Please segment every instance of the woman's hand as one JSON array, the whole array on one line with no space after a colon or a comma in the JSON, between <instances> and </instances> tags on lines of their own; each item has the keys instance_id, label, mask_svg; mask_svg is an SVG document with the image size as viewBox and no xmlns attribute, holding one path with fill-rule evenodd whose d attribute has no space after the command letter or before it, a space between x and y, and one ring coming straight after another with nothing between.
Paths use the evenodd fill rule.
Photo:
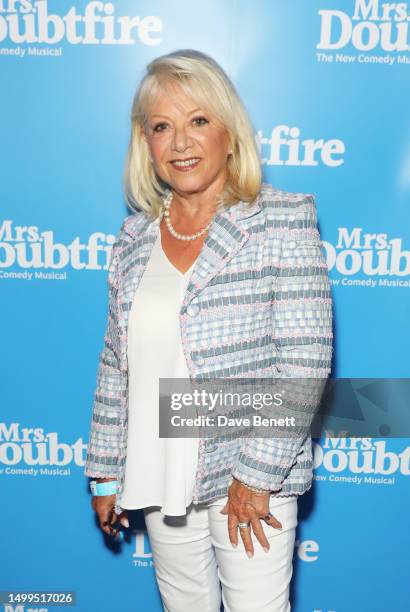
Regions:
<instances>
[{"instance_id":1,"label":"woman's hand","mask_svg":"<svg viewBox=\"0 0 410 612\"><path fill-rule=\"evenodd\" d=\"M113 494L112 495L94 496L92 498L92 506L98 517L100 527L104 533L113 537L119 536L119 526L115 527L118 523L127 528L129 527L129 522L127 514L127 511L123 511L119 516L114 511L116 496L117 495Z\"/></svg>"},{"instance_id":2,"label":"woman's hand","mask_svg":"<svg viewBox=\"0 0 410 612\"><path fill-rule=\"evenodd\" d=\"M228 490L228 500L220 514L228 514L228 530L231 543L236 548L238 544L238 522L250 523L250 527L246 529L242 528L239 529L246 552L249 558L253 557L254 549L251 534L251 526L255 536L266 553L270 547L262 526L260 519L266 517L269 512L269 507L270 493L263 494L254 492L246 487L235 478ZM282 525L273 515L271 518L265 521L270 526L281 529Z\"/></svg>"}]
</instances>

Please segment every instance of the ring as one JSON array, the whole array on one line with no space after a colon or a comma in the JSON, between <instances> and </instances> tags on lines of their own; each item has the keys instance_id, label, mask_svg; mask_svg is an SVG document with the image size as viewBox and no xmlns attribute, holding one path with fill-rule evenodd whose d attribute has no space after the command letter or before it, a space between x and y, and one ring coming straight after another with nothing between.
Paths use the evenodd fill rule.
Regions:
<instances>
[{"instance_id":1,"label":"ring","mask_svg":"<svg viewBox=\"0 0 410 612\"><path fill-rule=\"evenodd\" d=\"M238 527L241 529L245 529L249 528L250 524L251 523L242 522L238 522Z\"/></svg>"},{"instance_id":2,"label":"ring","mask_svg":"<svg viewBox=\"0 0 410 612\"><path fill-rule=\"evenodd\" d=\"M271 519L272 517L273 519L273 515L269 512L268 513L264 518L263 516L263 520L267 521Z\"/></svg>"}]
</instances>

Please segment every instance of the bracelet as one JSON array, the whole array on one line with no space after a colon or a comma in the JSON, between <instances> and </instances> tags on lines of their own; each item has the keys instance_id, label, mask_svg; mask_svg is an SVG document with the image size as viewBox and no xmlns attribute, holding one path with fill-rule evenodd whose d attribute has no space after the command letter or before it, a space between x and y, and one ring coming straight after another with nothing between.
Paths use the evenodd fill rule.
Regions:
<instances>
[{"instance_id":1,"label":"bracelet","mask_svg":"<svg viewBox=\"0 0 410 612\"><path fill-rule=\"evenodd\" d=\"M90 482L90 488L93 496L102 496L116 494L118 487L118 481L116 480L105 482L97 482L95 479Z\"/></svg>"},{"instance_id":2,"label":"bracelet","mask_svg":"<svg viewBox=\"0 0 410 612\"><path fill-rule=\"evenodd\" d=\"M235 480L241 484L248 489L260 495L264 495L269 494L269 496L271 492L272 491L254 487L235 478Z\"/></svg>"}]
</instances>

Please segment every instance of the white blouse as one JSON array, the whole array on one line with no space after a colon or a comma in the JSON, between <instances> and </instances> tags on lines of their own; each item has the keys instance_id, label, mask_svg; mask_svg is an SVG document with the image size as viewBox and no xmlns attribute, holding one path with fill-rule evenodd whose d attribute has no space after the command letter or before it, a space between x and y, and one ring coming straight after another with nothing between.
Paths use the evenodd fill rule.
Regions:
<instances>
[{"instance_id":1,"label":"white blouse","mask_svg":"<svg viewBox=\"0 0 410 612\"><path fill-rule=\"evenodd\" d=\"M136 509L159 505L162 514L172 516L186 515L186 509L192 501L198 457L198 438L159 438L158 427L159 378L189 378L180 332L179 311L194 264L183 274L169 261L162 248L160 231L145 270L137 288L129 315L127 352L128 356L129 400L128 434L124 485L121 506L127 509Z\"/></svg>"}]
</instances>

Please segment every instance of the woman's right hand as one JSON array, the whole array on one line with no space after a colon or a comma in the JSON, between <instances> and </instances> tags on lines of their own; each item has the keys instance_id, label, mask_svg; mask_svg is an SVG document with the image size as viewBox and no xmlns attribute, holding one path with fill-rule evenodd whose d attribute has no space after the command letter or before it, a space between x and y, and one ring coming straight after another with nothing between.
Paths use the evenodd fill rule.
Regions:
<instances>
[{"instance_id":1,"label":"woman's right hand","mask_svg":"<svg viewBox=\"0 0 410 612\"><path fill-rule=\"evenodd\" d=\"M127 511L123 511L120 515L117 515L114 510L116 501L116 497L115 493L110 495L92 496L91 504L98 517L100 527L104 533L113 537L117 536L119 532L119 528L118 523L127 528L129 527L129 522L127 514Z\"/></svg>"}]
</instances>

